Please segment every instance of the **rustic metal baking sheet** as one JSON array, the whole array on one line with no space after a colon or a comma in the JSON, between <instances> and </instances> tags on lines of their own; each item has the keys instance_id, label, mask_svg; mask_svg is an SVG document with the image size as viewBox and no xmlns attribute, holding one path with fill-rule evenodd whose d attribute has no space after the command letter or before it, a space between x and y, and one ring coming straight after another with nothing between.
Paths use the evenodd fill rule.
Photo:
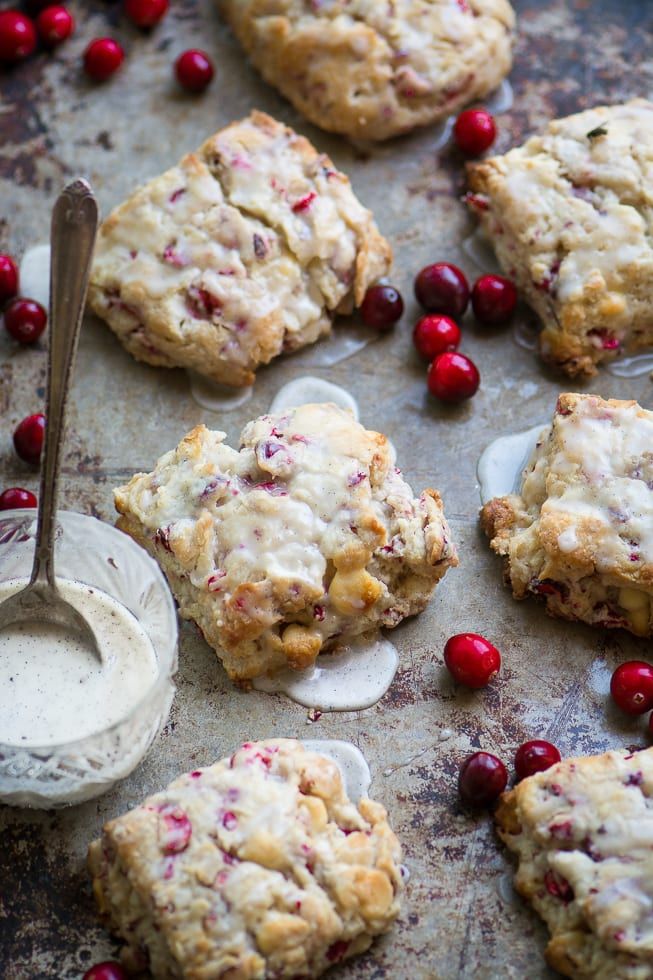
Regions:
<instances>
[{"instance_id":1,"label":"rustic metal baking sheet","mask_svg":"<svg viewBox=\"0 0 653 980\"><path fill-rule=\"evenodd\" d=\"M558 392L569 384L543 368L504 331L486 332L466 322L463 348L480 366L483 387L471 403L446 409L426 397L424 369L411 348L410 329L416 313L411 294L412 274L430 260L452 259L473 275L478 272L460 246L474 226L460 202L463 161L452 151L433 152L434 134L427 131L368 151L312 128L253 73L208 0L173 0L171 13L155 33L144 37L120 20L118 3L70 3L78 19L77 36L52 56L41 56L0 78L0 244L16 253L47 238L50 207L61 184L82 170L91 178L105 212L142 180L157 174L224 124L257 106L288 122L333 156L395 245L396 281L409 301L401 327L341 364L309 371L349 388L360 401L363 422L388 434L398 448L400 462L414 488L439 487L460 549L461 567L448 573L427 613L395 630L402 662L393 686L379 704L360 713L326 714L309 725L306 710L279 696L238 692L227 680L214 655L187 623L182 628L177 694L169 723L141 768L101 800L65 811L42 813L0 808L0 976L6 980L76 980L92 962L117 954L117 947L96 922L84 861L87 842L112 818L183 771L219 759L240 741L273 735L348 739L360 746L373 768L372 794L388 807L411 873L400 922L369 954L333 971L334 979L552 978L544 962L545 929L511 891L510 862L494 838L489 818L461 813L456 796L456 770L466 754L480 746L508 759L526 737L549 737L568 755L645 742L642 723L618 717L605 703L606 680L617 662L645 655L645 645L620 632L611 633L549 620L535 603L515 604L501 584L500 570L476 527L479 499L475 471L479 453L496 436L549 419ZM246 420L266 410L277 388L310 365L311 351L275 363L260 374L251 402L219 418L191 400L185 373L137 365L100 323L89 319L82 334L64 465L64 506L112 521L111 489L135 471L147 467L200 420L234 438ZM520 0L513 109L500 119L499 151L514 144L553 115L653 92L653 5L639 0ZM11 433L19 419L43 405L45 348L18 350L0 338L1 485L36 485L36 477L11 452ZM500 680L483 693L456 693L441 664L445 637L462 630L481 631L497 642L505 658ZM126 42L129 57L121 74L104 86L89 85L79 74L79 58L89 38L111 32ZM215 54L217 79L201 99L180 94L171 82L171 61L183 48L200 44ZM633 397L653 409L653 385L647 376L625 381L602 372L590 388L604 396Z\"/></svg>"}]
</instances>

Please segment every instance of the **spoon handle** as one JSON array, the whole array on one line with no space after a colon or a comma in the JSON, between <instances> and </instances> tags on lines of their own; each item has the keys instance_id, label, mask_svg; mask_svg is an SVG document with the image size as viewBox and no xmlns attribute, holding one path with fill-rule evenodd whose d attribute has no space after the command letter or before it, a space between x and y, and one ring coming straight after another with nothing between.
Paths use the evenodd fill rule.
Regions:
<instances>
[{"instance_id":1,"label":"spoon handle","mask_svg":"<svg viewBox=\"0 0 653 980\"><path fill-rule=\"evenodd\" d=\"M98 220L98 208L91 186L84 180L78 179L65 187L55 203L52 217L51 240L49 340L45 443L42 457L35 555L31 581L55 590L54 557L54 534L61 451L65 421L65 413L71 375L84 309Z\"/></svg>"}]
</instances>

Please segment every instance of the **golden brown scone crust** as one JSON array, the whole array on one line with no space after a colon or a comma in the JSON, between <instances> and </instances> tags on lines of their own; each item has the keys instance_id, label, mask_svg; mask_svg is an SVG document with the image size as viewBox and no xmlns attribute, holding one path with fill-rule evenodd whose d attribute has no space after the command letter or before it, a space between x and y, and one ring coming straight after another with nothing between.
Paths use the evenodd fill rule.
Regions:
<instances>
[{"instance_id":1,"label":"golden brown scone crust","mask_svg":"<svg viewBox=\"0 0 653 980\"><path fill-rule=\"evenodd\" d=\"M500 837L519 858L515 886L546 922L552 935L545 954L552 967L573 980L651 980L653 970L653 748L636 753L618 752L567 760L522 781L502 797L496 816Z\"/></svg>"},{"instance_id":2,"label":"golden brown scone crust","mask_svg":"<svg viewBox=\"0 0 653 980\"><path fill-rule=\"evenodd\" d=\"M474 99L482 98L498 85L511 69L514 12L506 0L342 0L217 0L220 9L255 66L308 119L321 128L360 139L383 140L446 117Z\"/></svg>"},{"instance_id":3,"label":"golden brown scone crust","mask_svg":"<svg viewBox=\"0 0 653 980\"><path fill-rule=\"evenodd\" d=\"M218 382L237 387L253 383L255 370L281 353L295 350L330 332L332 315L360 305L368 286L387 273L391 262L391 248L380 234L369 211L357 201L347 177L305 139L264 113L256 112L220 131L170 170L141 187L109 215L100 228L89 292L89 306L106 321L132 356L153 365L190 368Z\"/></svg>"},{"instance_id":4,"label":"golden brown scone crust","mask_svg":"<svg viewBox=\"0 0 653 980\"><path fill-rule=\"evenodd\" d=\"M331 404L313 404L258 418L242 430L240 452L224 445L225 434L197 426L176 449L162 456L151 474L140 474L114 492L120 527L152 553L167 576L183 617L195 620L233 679L244 681L286 666L299 669L311 666L321 651L383 626L391 627L424 608L437 582L458 559L438 493L428 488L417 499L395 465L394 451L382 434L367 430L347 412Z\"/></svg>"},{"instance_id":5,"label":"golden brown scone crust","mask_svg":"<svg viewBox=\"0 0 653 980\"><path fill-rule=\"evenodd\" d=\"M550 122L545 132L506 154L468 165L470 192L467 199L491 242L506 273L515 280L523 296L541 318L544 327L539 339L541 356L571 376L594 376L597 364L619 355L653 345L653 318L650 299L653 288L653 211L650 204L653 193L653 103L638 99L619 106L600 107Z\"/></svg>"},{"instance_id":6,"label":"golden brown scone crust","mask_svg":"<svg viewBox=\"0 0 653 980\"><path fill-rule=\"evenodd\" d=\"M332 965L367 949L375 936L388 931L399 912L401 846L389 826L384 807L366 798L354 805L347 796L338 767L331 760L287 738L243 744L231 757L183 776L133 810L105 825L101 839L90 844L88 861L101 918L127 944L122 955L129 969L148 969L156 980L261 980L319 976Z\"/></svg>"},{"instance_id":7,"label":"golden brown scone crust","mask_svg":"<svg viewBox=\"0 0 653 980\"><path fill-rule=\"evenodd\" d=\"M481 510L481 523L494 551L503 556L506 579L518 600L532 594L544 599L550 615L605 627L622 627L640 636L653 634L653 415L633 401L605 400L596 395L564 394L558 400L552 426L544 430L523 476L520 493L490 500Z\"/></svg>"}]
</instances>

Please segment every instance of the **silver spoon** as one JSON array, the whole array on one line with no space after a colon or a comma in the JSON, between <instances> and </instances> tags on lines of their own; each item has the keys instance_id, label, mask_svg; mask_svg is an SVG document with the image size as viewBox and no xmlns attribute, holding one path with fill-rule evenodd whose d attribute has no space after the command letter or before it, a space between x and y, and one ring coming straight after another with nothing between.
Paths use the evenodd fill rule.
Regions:
<instances>
[{"instance_id":1,"label":"silver spoon","mask_svg":"<svg viewBox=\"0 0 653 980\"><path fill-rule=\"evenodd\" d=\"M54 561L54 536L61 450L68 391L82 318L98 221L98 208L90 185L81 178L66 186L54 205L51 230L50 311L45 443L42 457L35 553L30 582L25 588L0 603L0 630L23 621L51 623L77 636L99 657L97 641L89 623L76 609L61 597L56 584Z\"/></svg>"}]
</instances>

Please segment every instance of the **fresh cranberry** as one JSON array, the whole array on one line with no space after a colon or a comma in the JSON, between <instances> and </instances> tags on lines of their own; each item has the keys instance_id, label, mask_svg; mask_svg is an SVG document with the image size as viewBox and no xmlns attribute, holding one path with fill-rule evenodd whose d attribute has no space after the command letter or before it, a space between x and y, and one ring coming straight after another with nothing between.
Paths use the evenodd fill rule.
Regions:
<instances>
[{"instance_id":1,"label":"fresh cranberry","mask_svg":"<svg viewBox=\"0 0 653 980\"><path fill-rule=\"evenodd\" d=\"M23 508L32 508L37 506L37 497L32 493L22 488L9 488L0 494L0 510L7 510Z\"/></svg>"},{"instance_id":2,"label":"fresh cranberry","mask_svg":"<svg viewBox=\"0 0 653 980\"><path fill-rule=\"evenodd\" d=\"M0 253L0 305L17 295L19 283L19 275L18 268L12 257L7 254Z\"/></svg>"},{"instance_id":3,"label":"fresh cranberry","mask_svg":"<svg viewBox=\"0 0 653 980\"><path fill-rule=\"evenodd\" d=\"M428 361L432 361L438 354L456 349L460 343L461 333L457 324L449 317L438 314L427 314L418 321L413 331L413 343L419 353Z\"/></svg>"},{"instance_id":4,"label":"fresh cranberry","mask_svg":"<svg viewBox=\"0 0 653 980\"><path fill-rule=\"evenodd\" d=\"M108 37L93 39L85 50L83 61L85 72L95 81L104 81L111 77L120 67L125 59L124 50L118 42Z\"/></svg>"},{"instance_id":5,"label":"fresh cranberry","mask_svg":"<svg viewBox=\"0 0 653 980\"><path fill-rule=\"evenodd\" d=\"M128 980L127 974L121 964L115 961L107 961L94 965L84 973L82 980Z\"/></svg>"},{"instance_id":6,"label":"fresh cranberry","mask_svg":"<svg viewBox=\"0 0 653 980\"><path fill-rule=\"evenodd\" d=\"M73 34L75 27L75 22L73 17L66 7L57 5L48 6L39 13L36 22L39 35L43 44L48 47L54 47L66 40Z\"/></svg>"},{"instance_id":7,"label":"fresh cranberry","mask_svg":"<svg viewBox=\"0 0 653 980\"><path fill-rule=\"evenodd\" d=\"M457 352L444 352L436 357L429 368L427 376L427 385L432 395L445 402L458 402L472 397L479 387L480 377L478 370L470 358Z\"/></svg>"},{"instance_id":8,"label":"fresh cranberry","mask_svg":"<svg viewBox=\"0 0 653 980\"><path fill-rule=\"evenodd\" d=\"M141 28L150 28L154 26L164 17L168 10L169 5L168 0L125 0L124 5L125 14L130 18L135 25Z\"/></svg>"},{"instance_id":9,"label":"fresh cranberry","mask_svg":"<svg viewBox=\"0 0 653 980\"><path fill-rule=\"evenodd\" d=\"M450 637L447 641L444 648L444 659L446 666L457 682L470 688L477 689L484 687L495 677L499 670L501 663L501 657L497 648L482 636L474 633L463 633Z\"/></svg>"},{"instance_id":10,"label":"fresh cranberry","mask_svg":"<svg viewBox=\"0 0 653 980\"><path fill-rule=\"evenodd\" d=\"M192 835L192 825L186 813L179 807L172 805L167 805L161 812L160 839L163 850L167 854L179 853L186 849Z\"/></svg>"},{"instance_id":11,"label":"fresh cranberry","mask_svg":"<svg viewBox=\"0 0 653 980\"><path fill-rule=\"evenodd\" d=\"M493 116L485 109L469 109L462 112L458 117L455 123L453 132L456 143L461 151L469 156L478 156L484 152L494 143L496 136L496 127Z\"/></svg>"},{"instance_id":12,"label":"fresh cranberry","mask_svg":"<svg viewBox=\"0 0 653 980\"><path fill-rule=\"evenodd\" d=\"M365 324L380 331L388 330L401 318L404 308L403 300L400 293L393 286L380 284L370 287L366 292L361 308L362 318Z\"/></svg>"},{"instance_id":13,"label":"fresh cranberry","mask_svg":"<svg viewBox=\"0 0 653 980\"><path fill-rule=\"evenodd\" d=\"M497 325L506 322L513 314L517 300L517 292L513 283L507 278L497 275L483 275L474 284L471 295L472 308L477 319L482 323L490 325Z\"/></svg>"},{"instance_id":14,"label":"fresh cranberry","mask_svg":"<svg viewBox=\"0 0 653 980\"><path fill-rule=\"evenodd\" d=\"M646 662L638 661L630 661L620 665L614 672L611 679L610 690L613 699L619 708L628 714L635 715L643 714L653 708L653 667Z\"/></svg>"},{"instance_id":15,"label":"fresh cranberry","mask_svg":"<svg viewBox=\"0 0 653 980\"><path fill-rule=\"evenodd\" d=\"M525 742L518 748L515 757L515 769L518 781L547 769L561 760L560 751L550 742L536 739Z\"/></svg>"},{"instance_id":16,"label":"fresh cranberry","mask_svg":"<svg viewBox=\"0 0 653 980\"><path fill-rule=\"evenodd\" d=\"M461 767L459 778L459 791L462 801L470 806L481 807L494 803L507 786L508 775L506 768L499 758L489 753L479 751L468 757Z\"/></svg>"},{"instance_id":17,"label":"fresh cranberry","mask_svg":"<svg viewBox=\"0 0 653 980\"><path fill-rule=\"evenodd\" d=\"M429 312L441 313L453 317L459 317L463 315L468 305L469 299L469 285L463 272L456 266L450 263L438 262L425 267L417 274L414 285L415 295L419 303Z\"/></svg>"},{"instance_id":18,"label":"fresh cranberry","mask_svg":"<svg viewBox=\"0 0 653 980\"><path fill-rule=\"evenodd\" d=\"M25 461L34 464L39 462L44 439L45 425L45 417L41 412L24 418L15 429L13 439L15 450L19 457Z\"/></svg>"},{"instance_id":19,"label":"fresh cranberry","mask_svg":"<svg viewBox=\"0 0 653 980\"><path fill-rule=\"evenodd\" d=\"M15 63L25 59L35 51L37 40L37 35L34 23L30 18L15 10L0 11L0 61L8 63Z\"/></svg>"},{"instance_id":20,"label":"fresh cranberry","mask_svg":"<svg viewBox=\"0 0 653 980\"><path fill-rule=\"evenodd\" d=\"M192 92L202 92L210 83L214 76L214 67L208 55L200 49L189 49L181 54L175 62L175 71L178 82L184 88Z\"/></svg>"},{"instance_id":21,"label":"fresh cranberry","mask_svg":"<svg viewBox=\"0 0 653 980\"><path fill-rule=\"evenodd\" d=\"M41 335L46 327L47 319L47 313L41 304L28 298L17 298L10 302L4 313L5 326L9 334L20 343L26 345L34 343Z\"/></svg>"}]
</instances>

